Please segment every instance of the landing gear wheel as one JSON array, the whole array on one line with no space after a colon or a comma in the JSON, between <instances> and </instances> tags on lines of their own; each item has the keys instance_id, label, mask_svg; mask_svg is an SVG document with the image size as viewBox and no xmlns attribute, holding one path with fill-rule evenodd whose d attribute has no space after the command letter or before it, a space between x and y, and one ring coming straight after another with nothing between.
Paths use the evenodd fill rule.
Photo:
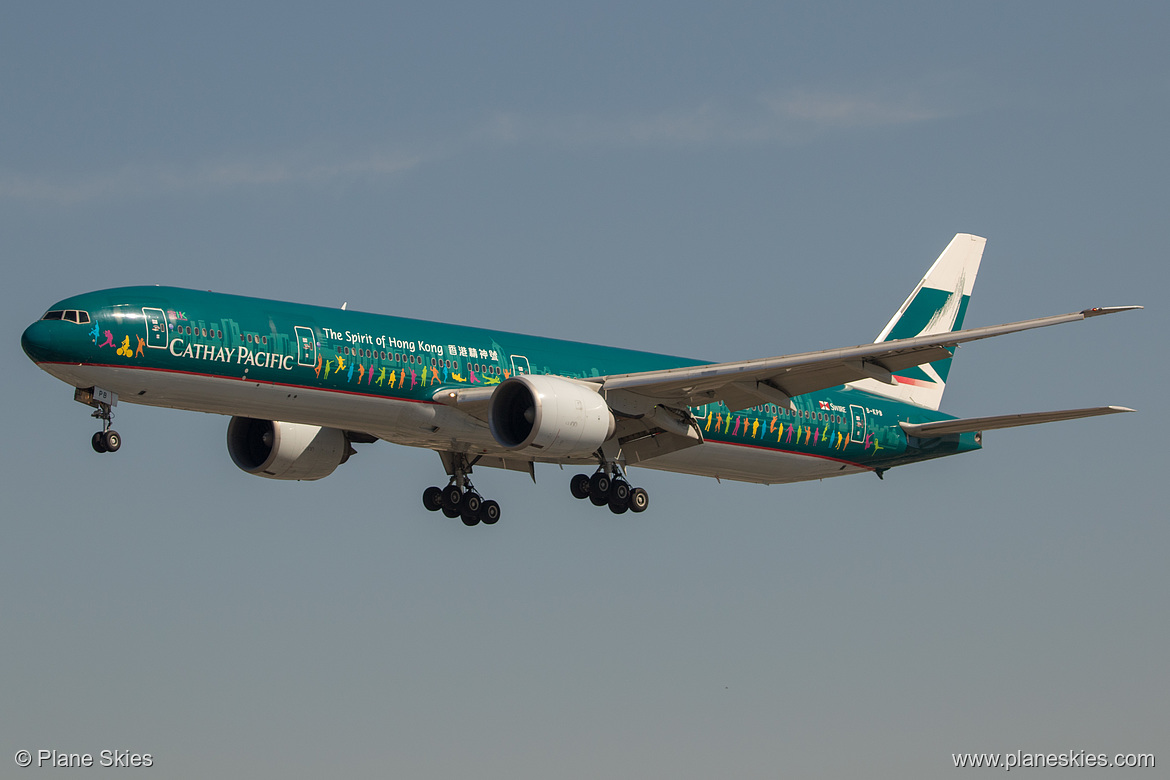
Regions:
<instances>
[{"instance_id":1,"label":"landing gear wheel","mask_svg":"<svg viewBox=\"0 0 1170 780\"><path fill-rule=\"evenodd\" d=\"M478 517L482 506L483 500L477 493L469 492L464 494L462 506L462 512L464 516L471 515Z\"/></svg>"},{"instance_id":2,"label":"landing gear wheel","mask_svg":"<svg viewBox=\"0 0 1170 780\"><path fill-rule=\"evenodd\" d=\"M622 479L614 479L611 484L609 494L610 503L617 501L627 505L631 490L630 485Z\"/></svg>"},{"instance_id":3,"label":"landing gear wheel","mask_svg":"<svg viewBox=\"0 0 1170 780\"><path fill-rule=\"evenodd\" d=\"M99 431L94 433L91 439L91 445L94 451L98 453L104 453L108 451L105 442L105 436L103 432Z\"/></svg>"},{"instance_id":4,"label":"landing gear wheel","mask_svg":"<svg viewBox=\"0 0 1170 780\"><path fill-rule=\"evenodd\" d=\"M425 508L430 511L439 511L442 507L442 502L443 492L441 488L433 486L426 489L423 494L423 503Z\"/></svg>"},{"instance_id":5,"label":"landing gear wheel","mask_svg":"<svg viewBox=\"0 0 1170 780\"><path fill-rule=\"evenodd\" d=\"M428 510L439 509L447 518L459 518L468 527L483 523L490 526L498 521L501 513L498 502L485 500L472 483L472 468L479 462L482 455L470 457L466 453L454 452L438 452L450 481L442 488L435 487L424 490L424 504Z\"/></svg>"},{"instance_id":6,"label":"landing gear wheel","mask_svg":"<svg viewBox=\"0 0 1170 780\"><path fill-rule=\"evenodd\" d=\"M591 488L591 481L589 476L585 474L577 474L570 480L570 489L573 496L578 499L585 499L590 496Z\"/></svg>"},{"instance_id":7,"label":"landing gear wheel","mask_svg":"<svg viewBox=\"0 0 1170 780\"><path fill-rule=\"evenodd\" d=\"M609 476L603 472L597 472L590 478L589 491L588 497L591 503L596 506L604 506L608 501L608 495L611 484L611 480Z\"/></svg>"},{"instance_id":8,"label":"landing gear wheel","mask_svg":"<svg viewBox=\"0 0 1170 780\"><path fill-rule=\"evenodd\" d=\"M116 452L120 449L121 443L120 434L113 430L109 430L103 433L103 443L107 451L112 453Z\"/></svg>"},{"instance_id":9,"label":"landing gear wheel","mask_svg":"<svg viewBox=\"0 0 1170 780\"><path fill-rule=\"evenodd\" d=\"M608 505L611 512L615 514L624 514L629 508L628 499L624 500L611 495Z\"/></svg>"},{"instance_id":10,"label":"landing gear wheel","mask_svg":"<svg viewBox=\"0 0 1170 780\"><path fill-rule=\"evenodd\" d=\"M648 509L649 497L647 491L641 488L635 488L630 491L628 505L631 512L640 513Z\"/></svg>"},{"instance_id":11,"label":"landing gear wheel","mask_svg":"<svg viewBox=\"0 0 1170 780\"><path fill-rule=\"evenodd\" d=\"M464 497L463 491L456 485L452 484L443 489L442 494L442 505L444 509L450 509L458 511L461 507Z\"/></svg>"}]
</instances>

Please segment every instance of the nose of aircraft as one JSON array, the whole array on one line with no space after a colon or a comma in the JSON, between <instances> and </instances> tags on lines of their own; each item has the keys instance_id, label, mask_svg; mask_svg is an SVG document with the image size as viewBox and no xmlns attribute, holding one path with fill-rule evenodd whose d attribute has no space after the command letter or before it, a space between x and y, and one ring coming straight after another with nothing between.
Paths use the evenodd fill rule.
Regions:
<instances>
[{"instance_id":1,"label":"nose of aircraft","mask_svg":"<svg viewBox=\"0 0 1170 780\"><path fill-rule=\"evenodd\" d=\"M21 339L22 350L35 362L44 362L52 359L54 355L54 326L58 324L50 321L39 320L31 324L23 333Z\"/></svg>"}]
</instances>

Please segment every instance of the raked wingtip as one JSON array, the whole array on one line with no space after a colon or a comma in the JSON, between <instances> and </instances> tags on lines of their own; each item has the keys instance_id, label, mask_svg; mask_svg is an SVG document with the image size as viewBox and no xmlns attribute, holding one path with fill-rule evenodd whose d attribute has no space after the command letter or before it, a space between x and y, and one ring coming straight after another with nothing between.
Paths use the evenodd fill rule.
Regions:
<instances>
[{"instance_id":1,"label":"raked wingtip","mask_svg":"<svg viewBox=\"0 0 1170 780\"><path fill-rule=\"evenodd\" d=\"M1138 305L1131 305L1127 306L1099 307L1083 310L1081 313L1085 318L1126 311L1143 309L1145 307Z\"/></svg>"}]
</instances>

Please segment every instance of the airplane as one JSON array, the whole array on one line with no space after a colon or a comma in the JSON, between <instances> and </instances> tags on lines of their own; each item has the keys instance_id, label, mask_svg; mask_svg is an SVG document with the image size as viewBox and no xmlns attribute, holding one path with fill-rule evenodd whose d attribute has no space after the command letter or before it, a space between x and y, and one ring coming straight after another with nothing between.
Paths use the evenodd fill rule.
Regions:
<instances>
[{"instance_id":1,"label":"airplane","mask_svg":"<svg viewBox=\"0 0 1170 780\"><path fill-rule=\"evenodd\" d=\"M630 484L626 469L633 466L769 485L872 472L982 448L982 431L1132 411L1112 406L959 419L939 411L955 348L977 340L1140 308L1136 306L1107 307L966 330L962 326L987 239L961 232L955 236L872 344L783 356L723 363L353 311L162 286L122 287L77 295L58 302L22 333L22 349L41 369L75 388L74 395L103 425L90 441L96 453L119 451L121 438L111 425L118 401L227 415L227 449L235 465L251 475L280 480L316 480L327 476L356 452L351 444L384 441L437 451L449 482L423 491L423 506L471 526L499 521L500 504L482 497L471 482L473 466L509 469L535 474L535 463L597 468L570 478L571 495L617 514L647 510L648 491Z\"/></svg>"}]
</instances>

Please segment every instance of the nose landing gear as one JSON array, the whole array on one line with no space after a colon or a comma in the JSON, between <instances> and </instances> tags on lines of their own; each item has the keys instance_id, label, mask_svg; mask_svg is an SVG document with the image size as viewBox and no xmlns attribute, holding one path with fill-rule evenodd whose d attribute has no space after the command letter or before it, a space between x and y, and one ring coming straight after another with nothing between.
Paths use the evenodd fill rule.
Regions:
<instances>
[{"instance_id":1,"label":"nose landing gear","mask_svg":"<svg viewBox=\"0 0 1170 780\"><path fill-rule=\"evenodd\" d=\"M98 406L91 416L103 421L103 430L95 433L91 438L91 445L95 452L101 453L112 452L117 452L121 446L120 434L111 429L113 414L110 405L100 402L95 402Z\"/></svg>"},{"instance_id":2,"label":"nose landing gear","mask_svg":"<svg viewBox=\"0 0 1170 780\"><path fill-rule=\"evenodd\" d=\"M115 431L111 430L113 415L112 407L117 404L117 395L111 391L97 387L79 388L74 389L74 400L93 408L92 417L102 421L102 430L94 434L91 438L91 445L96 453L117 452L121 446L121 436Z\"/></svg>"}]
</instances>

